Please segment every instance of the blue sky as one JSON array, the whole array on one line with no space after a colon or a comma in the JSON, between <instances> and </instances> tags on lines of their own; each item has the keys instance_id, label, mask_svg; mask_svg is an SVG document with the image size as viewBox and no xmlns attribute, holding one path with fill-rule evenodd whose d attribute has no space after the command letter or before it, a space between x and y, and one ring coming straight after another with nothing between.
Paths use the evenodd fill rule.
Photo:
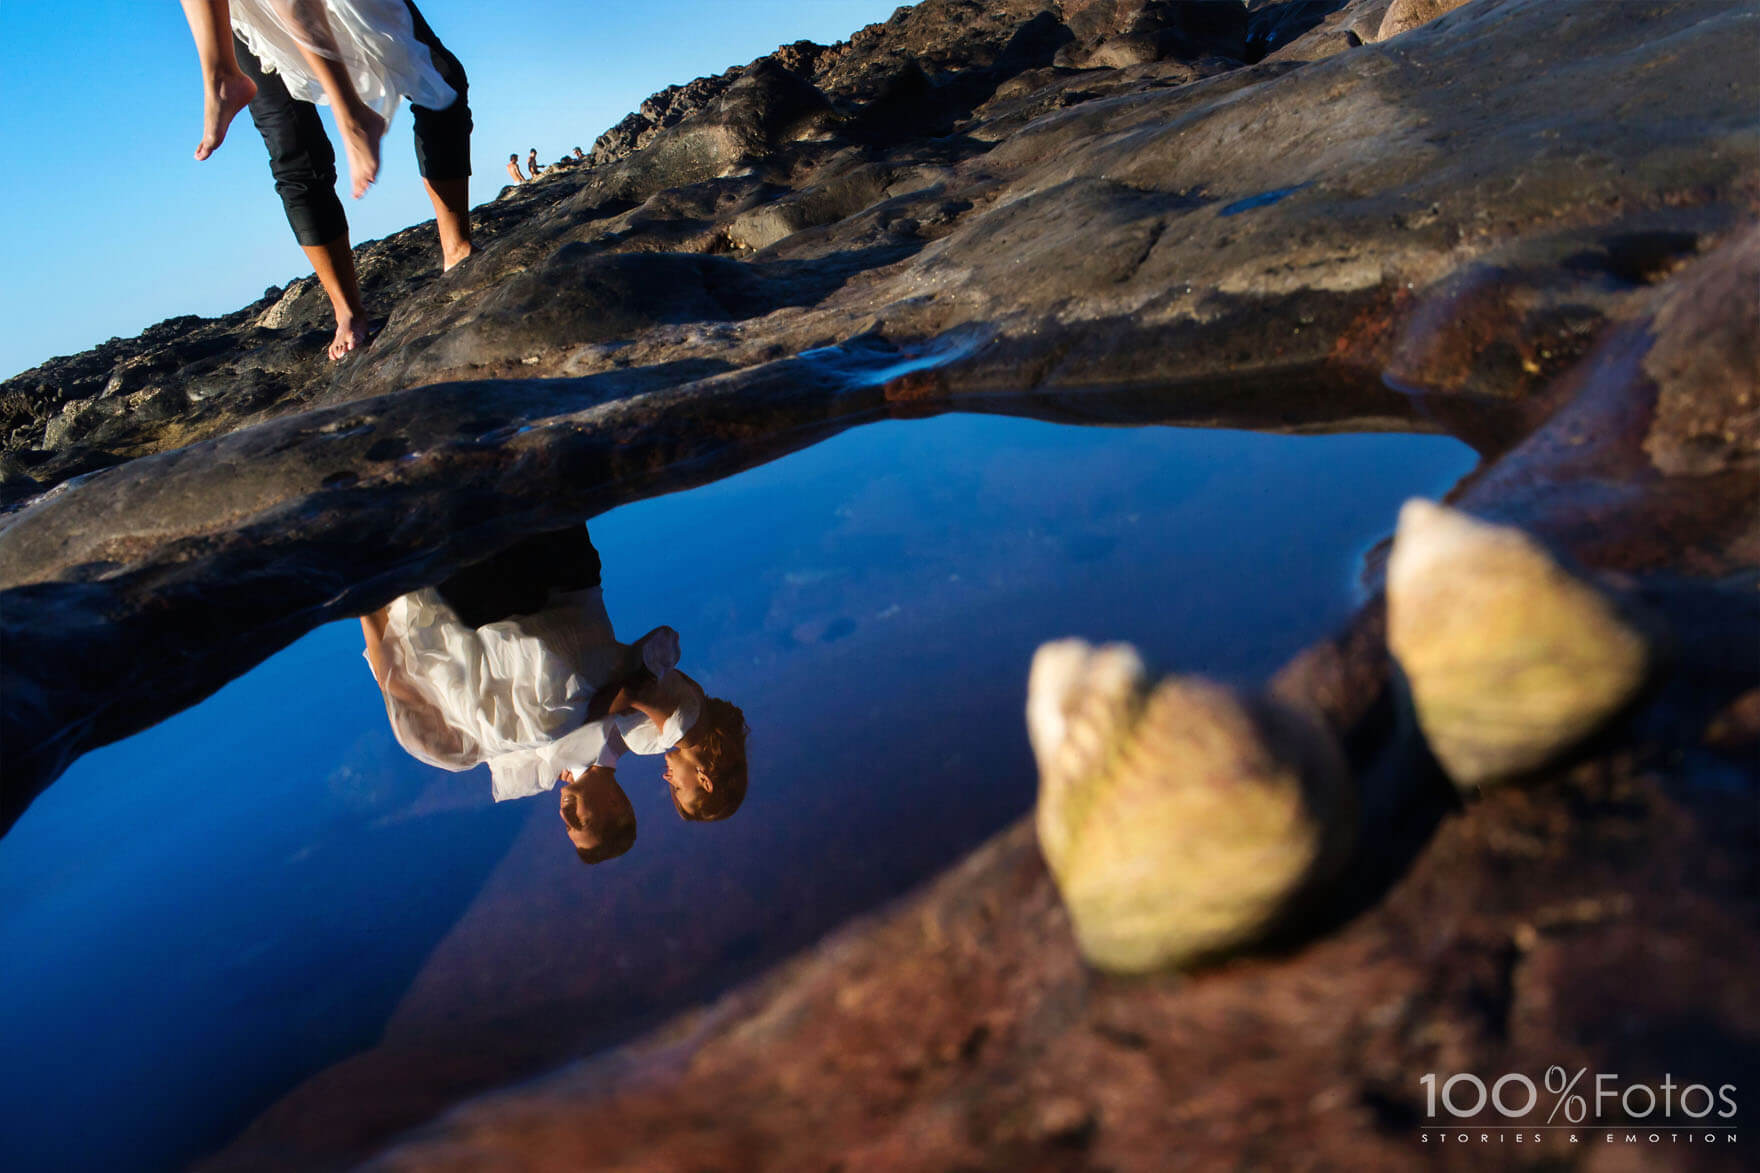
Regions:
<instances>
[{"instance_id":1,"label":"blue sky","mask_svg":"<svg viewBox=\"0 0 1760 1173\"><path fill-rule=\"evenodd\" d=\"M9 209L0 254L0 377L8 377L56 355L74 353L177 314L225 314L307 270L274 196L262 143L243 115L220 151L202 164L191 157L200 135L201 89L194 51L176 0L99 0L78 6L7 0L0 8L0 147L9 164L0 180L0 205ZM506 155L536 146L546 162L591 141L657 89L743 63L797 38L831 43L891 14L897 0L643 0L639 3L556 0L487 4L474 0L419 0L424 16L467 67L475 122L473 202L488 200L503 186ZM361 201L346 201L355 240L372 239L432 217L415 169L405 108L388 137L380 183Z\"/></svg>"}]
</instances>

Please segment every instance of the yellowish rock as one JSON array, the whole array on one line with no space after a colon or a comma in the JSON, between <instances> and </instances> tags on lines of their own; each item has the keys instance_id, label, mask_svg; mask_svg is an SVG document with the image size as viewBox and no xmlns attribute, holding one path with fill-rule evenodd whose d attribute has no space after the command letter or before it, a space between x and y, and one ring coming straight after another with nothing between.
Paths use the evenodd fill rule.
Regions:
<instances>
[{"instance_id":1,"label":"yellowish rock","mask_svg":"<svg viewBox=\"0 0 1760 1173\"><path fill-rule=\"evenodd\" d=\"M1468 0L1393 0L1384 15L1375 39L1379 42L1421 26L1463 5Z\"/></svg>"},{"instance_id":2,"label":"yellowish rock","mask_svg":"<svg viewBox=\"0 0 1760 1173\"><path fill-rule=\"evenodd\" d=\"M1219 684L1195 678L1170 678L1150 687L1141 659L1127 644L1095 648L1077 639L1045 644L1035 657L1029 681L1028 725L1041 779L1036 821L1041 848L1063 898L1084 956L1100 969L1127 974L1188 966L1250 945L1278 926L1296 901L1337 873L1356 831L1355 793L1336 744L1319 723L1267 699L1245 697Z\"/></svg>"},{"instance_id":3,"label":"yellowish rock","mask_svg":"<svg viewBox=\"0 0 1760 1173\"><path fill-rule=\"evenodd\" d=\"M1600 589L1562 567L1539 543L1518 529L1486 523L1455 509L1415 499L1403 506L1387 569L1388 644L1409 683L1418 722L1435 756L1459 788L1471 789L1537 769L1598 730L1634 698L1649 676L1652 654L1646 637Z\"/></svg>"}]
</instances>

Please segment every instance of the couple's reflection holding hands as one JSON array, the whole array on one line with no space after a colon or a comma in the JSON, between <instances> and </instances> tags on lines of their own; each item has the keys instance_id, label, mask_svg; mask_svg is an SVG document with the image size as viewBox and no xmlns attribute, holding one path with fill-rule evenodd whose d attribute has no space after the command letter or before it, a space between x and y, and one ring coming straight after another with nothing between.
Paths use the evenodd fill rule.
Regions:
<instances>
[{"instance_id":1,"label":"couple's reflection holding hands","mask_svg":"<svg viewBox=\"0 0 1760 1173\"><path fill-rule=\"evenodd\" d=\"M583 863L598 863L625 853L637 836L634 809L615 772L625 754L665 755L664 775L677 813L693 822L725 819L737 810L746 792L745 721L736 705L705 695L699 683L678 669L679 634L662 625L629 645L616 640L602 598L599 557L582 526L532 537L438 585L402 595L380 611L362 617L367 658L384 697L394 735L406 751L423 762L455 772L488 762L495 801L529 797L561 784L559 812Z\"/></svg>"}]
</instances>

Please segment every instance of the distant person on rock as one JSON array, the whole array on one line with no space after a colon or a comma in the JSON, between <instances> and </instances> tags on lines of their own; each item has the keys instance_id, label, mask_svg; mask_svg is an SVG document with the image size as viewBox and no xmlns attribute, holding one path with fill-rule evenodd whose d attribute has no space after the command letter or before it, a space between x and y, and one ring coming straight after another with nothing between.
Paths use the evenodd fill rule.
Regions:
<instances>
[{"instance_id":1,"label":"distant person on rock","mask_svg":"<svg viewBox=\"0 0 1760 1173\"><path fill-rule=\"evenodd\" d=\"M519 166L517 153L511 153L507 165L507 171L515 184L523 183L526 179Z\"/></svg>"},{"instance_id":2,"label":"distant person on rock","mask_svg":"<svg viewBox=\"0 0 1760 1173\"><path fill-rule=\"evenodd\" d=\"M585 160L586 156L581 147L575 146L572 150L573 157L577 160Z\"/></svg>"},{"instance_id":3,"label":"distant person on rock","mask_svg":"<svg viewBox=\"0 0 1760 1173\"><path fill-rule=\"evenodd\" d=\"M468 195L470 118L465 71L407 0L182 0L204 76L204 131L195 158L205 160L223 141L233 117L247 106L269 152L271 169L291 228L329 297L338 326L327 352L333 361L366 344L372 335L358 283L344 210L335 193L335 154L313 103L330 104L348 157L353 196L360 198L377 178L381 139L401 97L411 99L418 166L435 212L444 269L451 269L471 253Z\"/></svg>"},{"instance_id":4,"label":"distant person on rock","mask_svg":"<svg viewBox=\"0 0 1760 1173\"><path fill-rule=\"evenodd\" d=\"M527 160L527 169L531 178L535 179L542 174L544 169L540 167L538 161L536 147L530 149Z\"/></svg>"}]
</instances>

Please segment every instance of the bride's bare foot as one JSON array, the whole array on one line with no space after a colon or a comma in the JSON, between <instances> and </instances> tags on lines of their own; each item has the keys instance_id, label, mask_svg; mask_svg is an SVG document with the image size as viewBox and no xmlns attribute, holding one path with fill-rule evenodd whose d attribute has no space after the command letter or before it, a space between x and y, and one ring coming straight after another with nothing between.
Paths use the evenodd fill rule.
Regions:
<instances>
[{"instance_id":1,"label":"bride's bare foot","mask_svg":"<svg viewBox=\"0 0 1760 1173\"><path fill-rule=\"evenodd\" d=\"M203 137L193 156L199 161L208 158L223 142L231 121L256 95L257 87L251 79L241 72L209 79L205 85Z\"/></svg>"},{"instance_id":2,"label":"bride's bare foot","mask_svg":"<svg viewBox=\"0 0 1760 1173\"><path fill-rule=\"evenodd\" d=\"M363 105L360 110L351 115L338 114L338 126L342 135L351 173L353 198L361 198L376 179L380 160L380 141L387 128L385 120L370 108Z\"/></svg>"},{"instance_id":3,"label":"bride's bare foot","mask_svg":"<svg viewBox=\"0 0 1760 1173\"><path fill-rule=\"evenodd\" d=\"M367 320L364 314L346 316L339 319L335 335L328 349L328 356L333 361L341 359L354 350L364 347L371 337Z\"/></svg>"}]
</instances>

